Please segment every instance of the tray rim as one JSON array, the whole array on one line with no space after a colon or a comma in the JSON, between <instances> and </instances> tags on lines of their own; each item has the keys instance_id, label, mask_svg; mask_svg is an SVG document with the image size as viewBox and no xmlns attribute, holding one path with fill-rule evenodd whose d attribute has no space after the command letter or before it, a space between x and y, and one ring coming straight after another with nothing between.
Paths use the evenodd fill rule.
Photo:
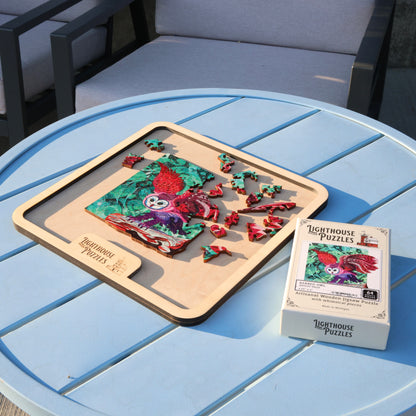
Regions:
<instances>
[{"instance_id":1,"label":"tray rim","mask_svg":"<svg viewBox=\"0 0 416 416\"><path fill-rule=\"evenodd\" d=\"M214 139L202 135L171 122L160 121L149 124L131 135L45 190L30 199L16 208L12 215L12 219L15 227L18 231L84 270L171 321L184 326L199 324L206 319L221 305L245 283L293 236L297 218L309 218L318 213L326 205L328 198L328 191L324 186L314 181ZM161 128L165 128L172 132L186 137L204 146L210 147L248 164L272 172L273 175L282 176L314 192L317 196L286 224L278 234L279 238L274 237L268 241L228 278L221 284L196 307L186 309L175 305L166 299L126 277L120 278L113 274L98 271L91 267L81 259L67 253L68 243L27 219L26 215L47 200L53 197L90 173L125 149L142 140L150 133Z\"/></svg>"}]
</instances>

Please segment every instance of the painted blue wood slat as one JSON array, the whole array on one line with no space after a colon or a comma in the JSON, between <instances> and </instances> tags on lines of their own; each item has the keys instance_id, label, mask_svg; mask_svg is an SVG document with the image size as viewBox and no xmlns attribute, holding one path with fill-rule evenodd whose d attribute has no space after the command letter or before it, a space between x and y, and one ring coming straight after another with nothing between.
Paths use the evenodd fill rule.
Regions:
<instances>
[{"instance_id":1,"label":"painted blue wood slat","mask_svg":"<svg viewBox=\"0 0 416 416\"><path fill-rule=\"evenodd\" d=\"M416 156L397 143L384 136L375 142L333 163L309 176L312 180L316 180L326 186L330 195L327 206L316 218L324 220L333 220L341 222L348 222L373 210L390 199L416 184Z\"/></svg>"},{"instance_id":2,"label":"painted blue wood slat","mask_svg":"<svg viewBox=\"0 0 416 416\"><path fill-rule=\"evenodd\" d=\"M416 247L414 244L414 238L416 234L416 223L413 218L414 214L412 207L416 207L416 187L415 187L369 214L361 219L356 223L389 228L391 232L391 280L393 283L410 274L416 269ZM391 214L386 215L390 210Z\"/></svg>"},{"instance_id":3,"label":"painted blue wood slat","mask_svg":"<svg viewBox=\"0 0 416 416\"><path fill-rule=\"evenodd\" d=\"M35 316L43 314L58 304L67 301L68 296L74 296L88 289L93 282L100 283L94 277L41 246L36 246L0 263L0 335L3 335L12 328L22 325Z\"/></svg>"},{"instance_id":4,"label":"painted blue wood slat","mask_svg":"<svg viewBox=\"0 0 416 416\"><path fill-rule=\"evenodd\" d=\"M122 353L129 354L175 326L118 291L105 284L100 284L91 290L18 329L4 336L2 340L8 353L13 354L16 363L29 371L53 389L59 390L68 385L77 383L79 378L87 377L112 365L123 357Z\"/></svg>"},{"instance_id":5,"label":"painted blue wood slat","mask_svg":"<svg viewBox=\"0 0 416 416\"><path fill-rule=\"evenodd\" d=\"M416 305L414 301L414 294L416 290L416 277L414 276L392 290L392 316L390 336L386 351L369 350L361 348L347 347L321 343L316 343L300 355L247 390L238 397L226 404L217 414L222 416L229 415L237 415L267 414L271 409L278 414L297 414L320 415L346 414L388 416L406 411L409 407L413 406L416 395L416 361L414 352L416 348L416 335L414 329L414 322L416 318Z\"/></svg>"},{"instance_id":6,"label":"painted blue wood slat","mask_svg":"<svg viewBox=\"0 0 416 416\"><path fill-rule=\"evenodd\" d=\"M259 141L244 147L244 150L266 160L270 160L283 167L304 175L316 170L330 163L334 159L341 157L346 152L350 152L357 146L361 146L382 136L377 131L334 114L321 111Z\"/></svg>"},{"instance_id":7,"label":"painted blue wood slat","mask_svg":"<svg viewBox=\"0 0 416 416\"><path fill-rule=\"evenodd\" d=\"M57 394L52 390L28 376L24 372L19 369L6 357L0 353L0 361L1 375L0 384L1 392L10 400L19 406L22 410L30 415L37 416L48 416L52 415L69 416L75 415L80 416L103 416L103 413L94 411L62 396Z\"/></svg>"},{"instance_id":8,"label":"painted blue wood slat","mask_svg":"<svg viewBox=\"0 0 416 416\"><path fill-rule=\"evenodd\" d=\"M247 288L239 292L221 307L221 312L215 314L202 324L195 327L185 328L181 327L135 354L67 395L71 398L112 415L163 414L196 414L225 393L234 389L243 381L269 366L283 360L295 350L302 348L305 342L278 336L279 315L276 308L279 295L283 290L287 267L282 267L277 271L270 273ZM155 400L149 400L155 390L162 392Z\"/></svg>"},{"instance_id":9,"label":"painted blue wood slat","mask_svg":"<svg viewBox=\"0 0 416 416\"><path fill-rule=\"evenodd\" d=\"M115 110L110 108L97 114L88 112L80 113L44 129L36 133L30 137L30 143L26 141L26 147L18 146L12 150L13 157L1 159L7 161L6 165L0 165L0 198L4 195L29 185L38 183L69 168L73 168L81 162L87 161L113 146L148 124L157 121L180 121L184 116L196 114L229 101L231 97L191 97L190 99L151 101L138 102Z\"/></svg>"},{"instance_id":10,"label":"painted blue wood slat","mask_svg":"<svg viewBox=\"0 0 416 416\"><path fill-rule=\"evenodd\" d=\"M30 189L0 202L0 236L7 236L7 238L0 238L0 262L5 259L21 251L33 246L35 243L31 240L16 230L13 223L12 218L13 211L20 205L41 192L61 179L63 177L58 177L53 180L46 182L39 186Z\"/></svg>"},{"instance_id":11,"label":"painted blue wood slat","mask_svg":"<svg viewBox=\"0 0 416 416\"><path fill-rule=\"evenodd\" d=\"M315 113L316 109L302 105L285 103L274 100L267 100L247 97L243 99L235 102L231 105L224 107L218 112L211 112L183 124L184 127L233 146L239 146L245 143L253 140L257 141L263 134L271 134L275 131L287 126Z\"/></svg>"}]
</instances>

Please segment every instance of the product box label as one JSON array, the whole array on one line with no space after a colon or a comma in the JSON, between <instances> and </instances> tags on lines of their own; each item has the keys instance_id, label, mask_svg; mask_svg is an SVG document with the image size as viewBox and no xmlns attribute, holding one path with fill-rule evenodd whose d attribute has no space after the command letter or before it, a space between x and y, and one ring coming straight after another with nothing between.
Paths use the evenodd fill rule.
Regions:
<instances>
[{"instance_id":1,"label":"product box label","mask_svg":"<svg viewBox=\"0 0 416 416\"><path fill-rule=\"evenodd\" d=\"M298 220L282 309L281 334L314 339L323 339L328 341L381 348L386 344L385 334L379 339L359 341L365 334L361 331L368 331L368 326L372 324L381 333L388 333L389 324L390 270L389 229L350 224L346 224L312 220Z\"/></svg>"}]
</instances>

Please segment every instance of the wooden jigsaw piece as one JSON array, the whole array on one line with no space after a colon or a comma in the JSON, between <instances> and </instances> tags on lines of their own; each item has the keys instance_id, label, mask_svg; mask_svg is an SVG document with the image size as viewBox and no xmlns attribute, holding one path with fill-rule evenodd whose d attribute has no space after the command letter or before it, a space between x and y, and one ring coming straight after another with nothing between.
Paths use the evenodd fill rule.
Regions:
<instances>
[{"instance_id":1,"label":"wooden jigsaw piece","mask_svg":"<svg viewBox=\"0 0 416 416\"><path fill-rule=\"evenodd\" d=\"M273 203L261 205L254 207L249 207L237 210L238 213L260 212L264 212L268 210L269 210L269 214L273 214L274 210L278 209L279 210L285 210L285 209L289 210L295 207L296 207L296 203L292 202L275 202Z\"/></svg>"},{"instance_id":2,"label":"wooden jigsaw piece","mask_svg":"<svg viewBox=\"0 0 416 416\"><path fill-rule=\"evenodd\" d=\"M233 254L225 247L223 246L217 246L211 245L213 246L202 246L201 249L204 250L203 259L204 263L208 262L222 253L224 253L230 256Z\"/></svg>"},{"instance_id":3,"label":"wooden jigsaw piece","mask_svg":"<svg viewBox=\"0 0 416 416\"><path fill-rule=\"evenodd\" d=\"M131 168L138 162L142 161L145 158L142 156L140 156L133 153L129 153L129 155L125 157L124 161L122 162L122 166L124 167Z\"/></svg>"},{"instance_id":4,"label":"wooden jigsaw piece","mask_svg":"<svg viewBox=\"0 0 416 416\"><path fill-rule=\"evenodd\" d=\"M258 180L258 176L257 175L254 171L251 171L247 170L249 171L244 171L234 174L232 179L231 182L232 189L237 190L237 194L238 193L245 195L246 193L244 183L245 178L250 178L256 181Z\"/></svg>"},{"instance_id":5,"label":"wooden jigsaw piece","mask_svg":"<svg viewBox=\"0 0 416 416\"><path fill-rule=\"evenodd\" d=\"M260 187L262 193L266 193L269 197L273 198L275 197L275 193L280 193L282 186L278 185L262 185L261 188Z\"/></svg>"},{"instance_id":6,"label":"wooden jigsaw piece","mask_svg":"<svg viewBox=\"0 0 416 416\"><path fill-rule=\"evenodd\" d=\"M233 225L237 225L239 221L239 216L237 212L236 211L232 211L230 215L225 217L224 219L225 225L228 229Z\"/></svg>"},{"instance_id":7,"label":"wooden jigsaw piece","mask_svg":"<svg viewBox=\"0 0 416 416\"><path fill-rule=\"evenodd\" d=\"M220 166L220 170L226 173L228 173L231 169L232 166L235 162L232 160L230 158L227 154L223 153L218 156L218 158L221 162Z\"/></svg>"},{"instance_id":8,"label":"wooden jigsaw piece","mask_svg":"<svg viewBox=\"0 0 416 416\"><path fill-rule=\"evenodd\" d=\"M227 235L227 233L224 227L222 227L217 224L213 224L210 228L210 232L217 238L221 238Z\"/></svg>"},{"instance_id":9,"label":"wooden jigsaw piece","mask_svg":"<svg viewBox=\"0 0 416 416\"><path fill-rule=\"evenodd\" d=\"M164 151L164 146L162 142L160 140L156 139L148 139L144 141L144 144L151 150L161 152L163 149Z\"/></svg>"},{"instance_id":10,"label":"wooden jigsaw piece","mask_svg":"<svg viewBox=\"0 0 416 416\"><path fill-rule=\"evenodd\" d=\"M215 189L213 190L209 190L208 192L208 196L212 198L221 197L223 196L222 183L218 183L220 184L215 185Z\"/></svg>"},{"instance_id":11,"label":"wooden jigsaw piece","mask_svg":"<svg viewBox=\"0 0 416 416\"><path fill-rule=\"evenodd\" d=\"M260 201L263 197L263 193L259 192L253 192L247 197L246 202L247 206L250 207L251 205L256 203Z\"/></svg>"},{"instance_id":12,"label":"wooden jigsaw piece","mask_svg":"<svg viewBox=\"0 0 416 416\"><path fill-rule=\"evenodd\" d=\"M267 236L267 229L255 223L247 223L247 228L249 241L254 242L252 241L257 241Z\"/></svg>"}]
</instances>

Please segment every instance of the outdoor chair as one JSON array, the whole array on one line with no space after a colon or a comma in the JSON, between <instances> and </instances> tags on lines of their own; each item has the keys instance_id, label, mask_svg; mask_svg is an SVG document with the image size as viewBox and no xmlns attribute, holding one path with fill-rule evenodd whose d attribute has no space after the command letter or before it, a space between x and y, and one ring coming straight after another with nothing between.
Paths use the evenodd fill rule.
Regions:
<instances>
[{"instance_id":1,"label":"outdoor chair","mask_svg":"<svg viewBox=\"0 0 416 416\"><path fill-rule=\"evenodd\" d=\"M357 111L377 118L381 102L395 0L346 0L340 1L306 0L209 0L156 0L155 23L156 31L160 36L136 50L115 64L74 88L71 69L57 73L57 105L59 118L99 104L129 96L168 90L209 87L254 89L292 94L319 100ZM63 38L72 36L76 31L67 26L51 34L54 57L64 62L63 56L70 56Z\"/></svg>"},{"instance_id":2,"label":"outdoor chair","mask_svg":"<svg viewBox=\"0 0 416 416\"><path fill-rule=\"evenodd\" d=\"M53 110L56 104L54 89L54 76L50 40L50 34L74 19L82 19L82 15L90 10L94 10L104 0L0 0L0 52L1 60L0 83L0 136L8 136L10 146L15 144L28 134L28 126ZM112 14L134 0L117 0L108 11L108 16L95 21L89 20L89 26L73 43L74 82L83 81L106 65L114 62L112 51ZM124 55L135 48L131 47Z\"/></svg>"}]
</instances>

